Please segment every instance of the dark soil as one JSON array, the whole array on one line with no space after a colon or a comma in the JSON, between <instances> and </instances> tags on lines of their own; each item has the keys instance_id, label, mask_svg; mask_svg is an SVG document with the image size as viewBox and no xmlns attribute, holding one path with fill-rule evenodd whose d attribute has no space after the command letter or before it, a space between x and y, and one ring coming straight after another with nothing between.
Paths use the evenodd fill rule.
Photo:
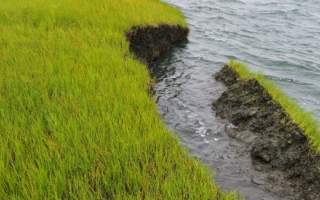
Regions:
<instances>
[{"instance_id":1,"label":"dark soil","mask_svg":"<svg viewBox=\"0 0 320 200\"><path fill-rule=\"evenodd\" d=\"M257 137L253 141L248 147L254 162L264 163L270 171L274 170L279 170L283 172L285 179L295 183L292 186L294 193L291 199L306 199L311 200L320 199L320 156L311 149L306 137L302 130L291 119L282 108L279 103L274 101L268 93L259 83L256 79L246 79L240 80L238 74L228 66L226 65L215 76L216 80L220 81L226 84L228 88L219 99L213 102L213 107L216 111L216 115L229 120L241 130L248 130L254 132Z\"/></svg>"},{"instance_id":2,"label":"dark soil","mask_svg":"<svg viewBox=\"0 0 320 200\"><path fill-rule=\"evenodd\" d=\"M157 58L160 54L165 51L169 48L170 44L186 38L188 36L189 30L188 28L177 25L170 25L162 24L156 27L150 26L142 27L137 25L126 32L126 37L130 44L130 50L137 58L143 62L147 63L151 62Z\"/></svg>"}]
</instances>

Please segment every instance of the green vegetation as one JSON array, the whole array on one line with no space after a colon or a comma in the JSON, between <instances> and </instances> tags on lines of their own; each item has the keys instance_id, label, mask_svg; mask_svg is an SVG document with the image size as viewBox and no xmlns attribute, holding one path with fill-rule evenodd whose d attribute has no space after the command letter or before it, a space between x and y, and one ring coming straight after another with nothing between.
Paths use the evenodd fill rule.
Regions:
<instances>
[{"instance_id":1,"label":"green vegetation","mask_svg":"<svg viewBox=\"0 0 320 200\"><path fill-rule=\"evenodd\" d=\"M311 145L312 145L317 152L320 152L320 130L317 122L314 117L313 113L307 112L302 109L298 104L298 103L291 98L286 95L280 88L276 87L272 81L265 79L262 73L251 73L245 64L239 62L231 61L227 64L239 74L241 79L250 78L256 78L259 82L268 92L272 96L274 100L280 103L280 104L292 119L304 132L307 136Z\"/></svg>"},{"instance_id":2,"label":"green vegetation","mask_svg":"<svg viewBox=\"0 0 320 200\"><path fill-rule=\"evenodd\" d=\"M212 174L198 162L188 157L186 151L181 148L171 132L167 131L157 112L156 106L146 91L150 80L146 67L134 59L128 49L128 44L125 38L125 31L134 25L156 25L160 23L187 25L181 13L169 6L156 0L9 0L0 0L0 180L0 199L212 199L217 198L234 200L235 194L220 193L214 185Z\"/></svg>"}]
</instances>

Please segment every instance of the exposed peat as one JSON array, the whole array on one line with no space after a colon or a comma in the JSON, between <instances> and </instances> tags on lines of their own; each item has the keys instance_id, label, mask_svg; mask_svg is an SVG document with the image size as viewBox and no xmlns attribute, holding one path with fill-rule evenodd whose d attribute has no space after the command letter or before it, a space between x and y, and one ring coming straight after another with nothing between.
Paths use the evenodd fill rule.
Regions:
<instances>
[{"instance_id":1,"label":"exposed peat","mask_svg":"<svg viewBox=\"0 0 320 200\"><path fill-rule=\"evenodd\" d=\"M219 117L228 119L241 130L248 130L252 132L257 136L247 147L250 152L254 163L262 163L268 166L263 168L263 170L274 171L279 170L283 172L283 178L291 182L290 187L294 189L292 198L297 199L320 199L320 156L311 147L305 135L298 125L294 123L278 102L274 101L269 93L260 84L255 78L239 79L239 75L231 68L226 64L215 76L216 80L225 83L229 88L225 91L219 99L213 102L213 107ZM276 183L281 185L281 181Z\"/></svg>"},{"instance_id":2,"label":"exposed peat","mask_svg":"<svg viewBox=\"0 0 320 200\"><path fill-rule=\"evenodd\" d=\"M126 31L126 37L130 44L129 48L132 53L140 60L148 63L154 60L163 52L167 50L172 43L179 41L186 38L189 33L189 28L178 25L173 25L161 24L157 26L144 26L146 27L138 26L132 27L130 30Z\"/></svg>"}]
</instances>

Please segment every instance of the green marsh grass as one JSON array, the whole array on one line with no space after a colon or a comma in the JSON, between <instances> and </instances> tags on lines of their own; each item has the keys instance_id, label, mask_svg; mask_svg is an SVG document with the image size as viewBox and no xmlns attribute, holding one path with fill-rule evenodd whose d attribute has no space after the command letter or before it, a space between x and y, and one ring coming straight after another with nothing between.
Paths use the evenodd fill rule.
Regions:
<instances>
[{"instance_id":1,"label":"green marsh grass","mask_svg":"<svg viewBox=\"0 0 320 200\"><path fill-rule=\"evenodd\" d=\"M279 102L280 104L296 124L301 128L308 138L310 143L315 150L320 154L320 134L319 123L315 119L313 113L307 112L300 107L299 104L287 95L278 87L270 80L265 79L262 73L252 73L244 63L233 61L231 61L227 64L239 74L241 79L250 78L254 78L258 80L261 85L265 88L275 101Z\"/></svg>"},{"instance_id":2,"label":"green marsh grass","mask_svg":"<svg viewBox=\"0 0 320 200\"><path fill-rule=\"evenodd\" d=\"M227 199L235 199L235 193L221 193L214 185L212 173L196 161L188 157L187 153L178 143L172 133L168 131L157 113L156 105L146 93L150 79L146 66L135 60L128 50L128 43L125 39L125 31L136 25L156 25L161 23L187 25L182 14L175 9L157 0L31 0L0 0L0 180L0 199L212 199L216 198Z\"/></svg>"}]
</instances>

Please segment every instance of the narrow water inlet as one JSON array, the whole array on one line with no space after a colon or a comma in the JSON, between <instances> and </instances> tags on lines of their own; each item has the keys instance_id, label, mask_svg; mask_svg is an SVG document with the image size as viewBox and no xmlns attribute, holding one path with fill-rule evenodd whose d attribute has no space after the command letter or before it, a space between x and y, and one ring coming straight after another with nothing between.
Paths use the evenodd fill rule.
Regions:
<instances>
[{"instance_id":1,"label":"narrow water inlet","mask_svg":"<svg viewBox=\"0 0 320 200\"><path fill-rule=\"evenodd\" d=\"M240 133L237 127L233 125L227 120L223 120L217 117L211 105L213 101L219 98L226 88L223 84L216 82L212 75L204 70L195 70L194 66L187 59L193 53L188 50L189 41L185 40L169 48L169 50L160 56L157 61L149 65L150 75L156 79L155 87L156 91L155 97L159 111L169 128L174 131L182 144L190 150L190 155L204 162L216 175L216 184L226 190L236 190L247 199L257 200L258 199L292 199L294 196L294 187L293 183L287 182L281 185L276 183L284 182L284 174L280 171L276 171L268 172L268 166L261 163L252 161L248 147L250 143L255 137L250 131L243 131ZM220 66L216 66L216 71L219 71Z\"/></svg>"}]
</instances>

